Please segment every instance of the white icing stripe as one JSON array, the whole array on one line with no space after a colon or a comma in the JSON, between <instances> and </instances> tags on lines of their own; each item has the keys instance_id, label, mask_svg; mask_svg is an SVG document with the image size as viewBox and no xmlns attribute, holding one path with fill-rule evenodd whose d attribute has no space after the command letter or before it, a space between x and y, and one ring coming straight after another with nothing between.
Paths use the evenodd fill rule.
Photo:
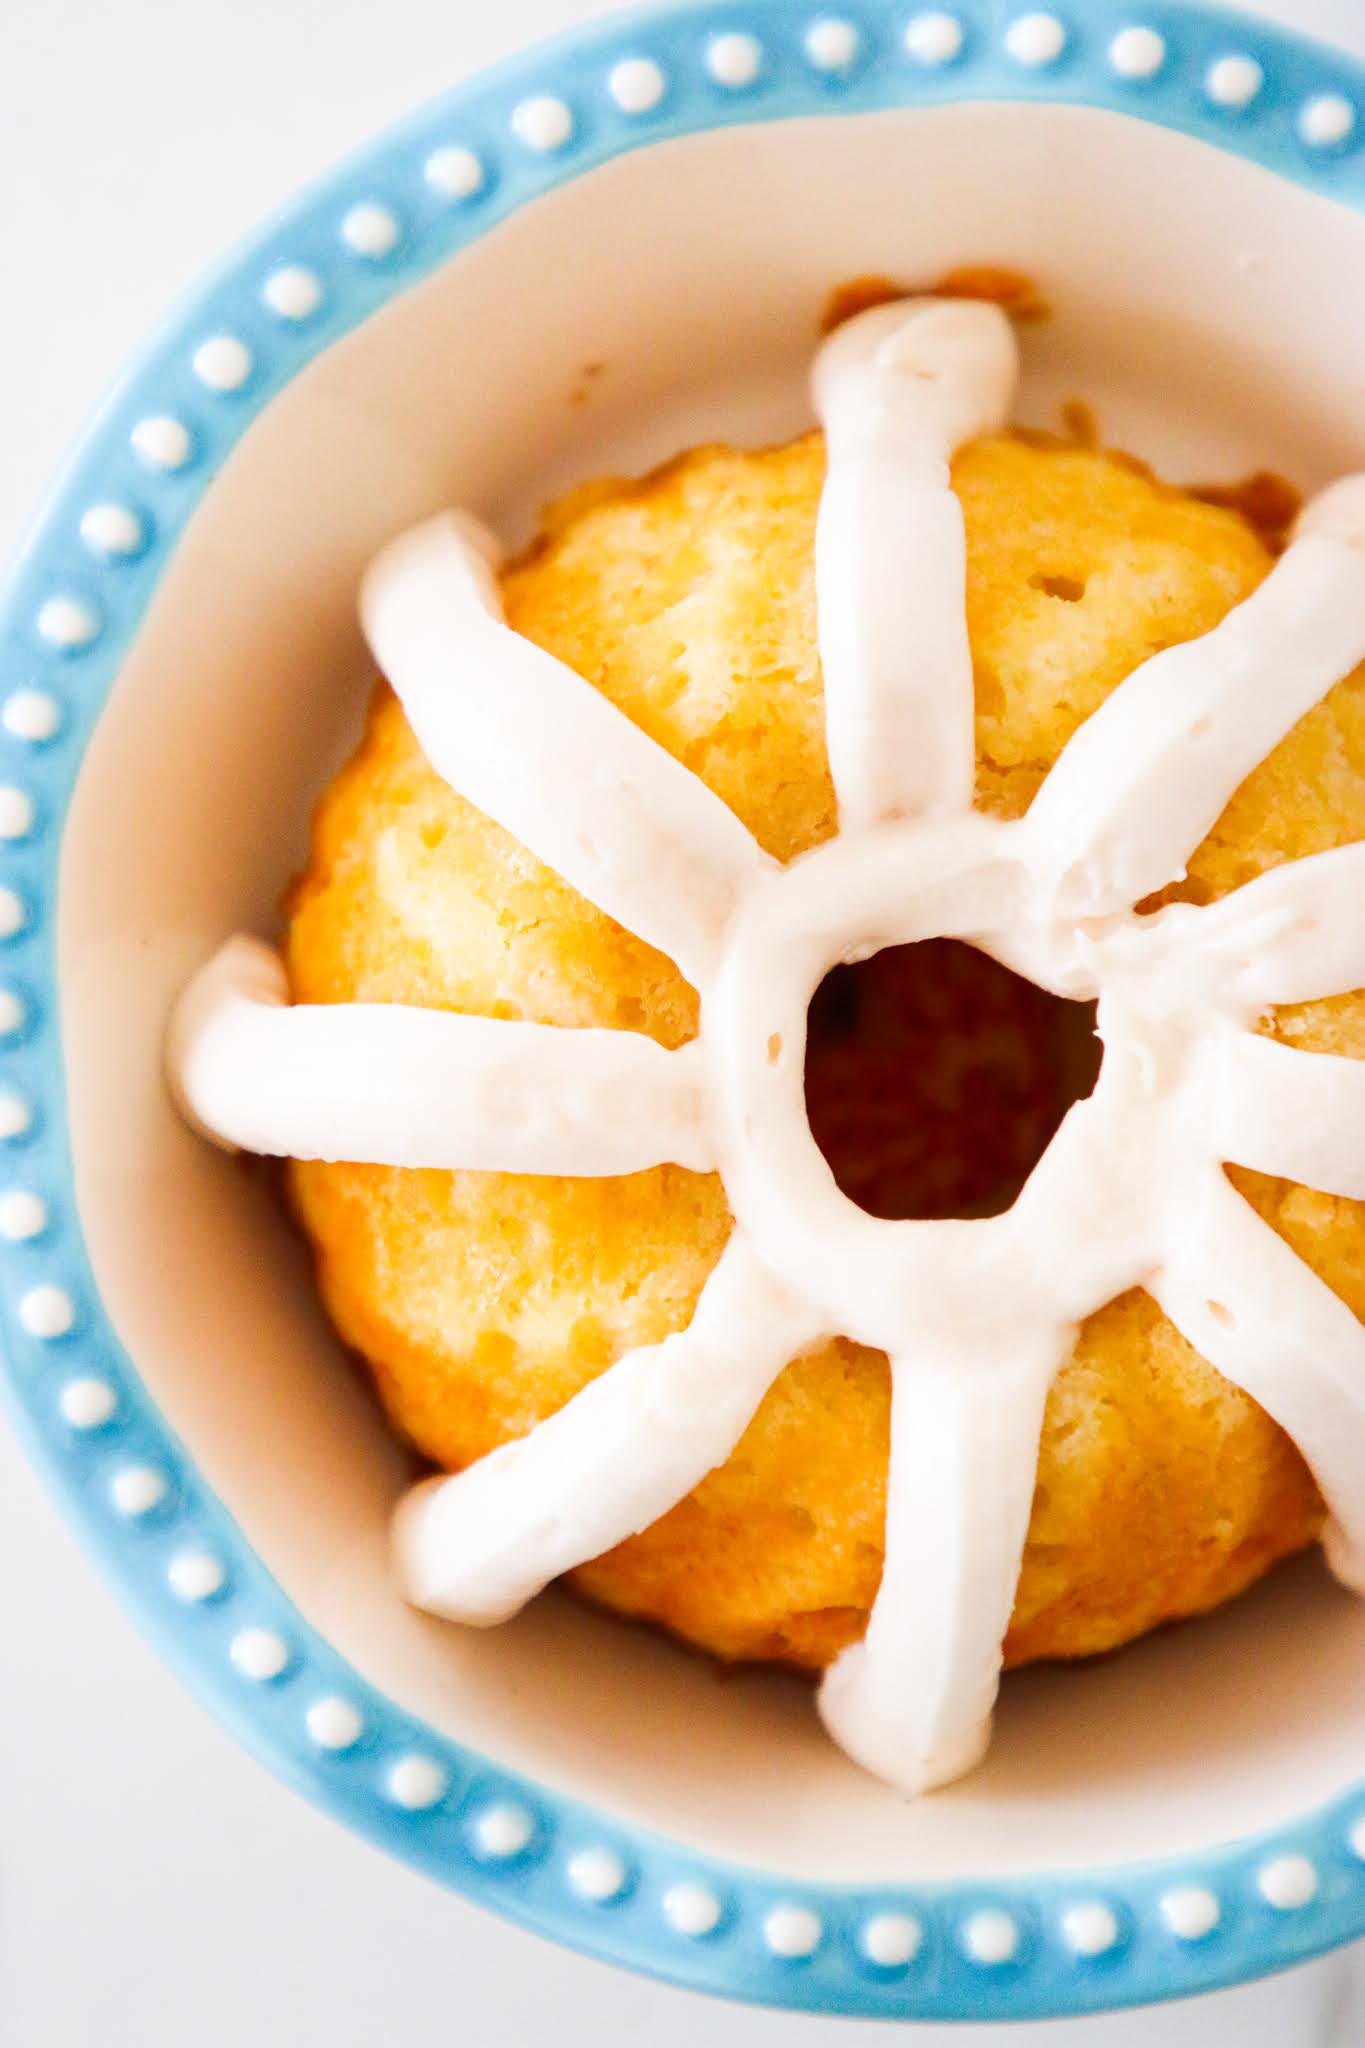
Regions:
<instances>
[{"instance_id":1,"label":"white icing stripe","mask_svg":"<svg viewBox=\"0 0 1365 2048\"><path fill-rule=\"evenodd\" d=\"M657 1519L730 1454L771 1382L792 1356L824 1334L811 1309L775 1281L737 1230L702 1292L690 1326L654 1346L633 1350L527 1435L489 1454L462 1474L422 1485L402 1503L394 1530L399 1569L410 1597L430 1611L482 1625L507 1618L553 1578L607 1550Z\"/></svg>"},{"instance_id":2,"label":"white icing stripe","mask_svg":"<svg viewBox=\"0 0 1365 2048\"><path fill-rule=\"evenodd\" d=\"M828 752L843 831L970 802L975 772L972 663L965 622L965 534L961 507L950 486L949 461L963 441L1005 425L1017 377L1017 349L1007 318L993 305L925 300L911 308L894 304L848 323L821 352L814 380L816 405L825 429L828 467L816 525L815 568Z\"/></svg>"},{"instance_id":3,"label":"white icing stripe","mask_svg":"<svg viewBox=\"0 0 1365 2048\"><path fill-rule=\"evenodd\" d=\"M1178 1220L1179 1249L1150 1286L1159 1305L1192 1345L1228 1379L1248 1393L1292 1439L1310 1467L1336 1525L1333 1567L1359 1591L1365 1588L1365 1326L1216 1171L1203 1176L1196 1201Z\"/></svg>"},{"instance_id":4,"label":"white icing stripe","mask_svg":"<svg viewBox=\"0 0 1365 2048\"><path fill-rule=\"evenodd\" d=\"M1073 736L1030 807L1027 829L1040 879L1053 898L1051 916L1089 917L1112 913L1179 879L1190 854L1212 827L1235 789L1298 720L1365 654L1365 562L1357 549L1333 534L1312 529L1290 547L1261 586L1204 638L1159 653L1127 678Z\"/></svg>"},{"instance_id":5,"label":"white icing stripe","mask_svg":"<svg viewBox=\"0 0 1365 2048\"><path fill-rule=\"evenodd\" d=\"M672 1054L639 1033L565 1029L387 1004L289 1005L285 973L276 953L256 940L240 937L230 940L190 984L176 1008L168 1039L168 1065L183 1107L197 1127L230 1146L295 1158L555 1175L616 1175L671 1161L703 1171L713 1163L702 1125L699 1072L693 1047ZM635 1114L619 1116L623 1098Z\"/></svg>"},{"instance_id":6,"label":"white icing stripe","mask_svg":"<svg viewBox=\"0 0 1365 2048\"><path fill-rule=\"evenodd\" d=\"M1278 866L1200 912L1197 943L1223 963L1235 994L1252 1015L1271 1005L1308 1002L1365 988L1365 841Z\"/></svg>"},{"instance_id":7,"label":"white icing stripe","mask_svg":"<svg viewBox=\"0 0 1365 2048\"><path fill-rule=\"evenodd\" d=\"M697 987L706 984L736 900L758 870L771 863L729 807L579 675L506 626L490 555L493 543L467 518L443 514L392 542L365 575L360 607L367 636L433 769L603 910L670 957Z\"/></svg>"},{"instance_id":8,"label":"white icing stripe","mask_svg":"<svg viewBox=\"0 0 1365 2048\"><path fill-rule=\"evenodd\" d=\"M837 1742L865 1768L915 1794L960 1777L985 1752L999 1680L1001 1649L1014 1601L1034 1489L1039 1437L1050 1379L1070 1348L1071 1330L1052 1331L1033 1355L982 1373L971 1356L939 1364L908 1354L894 1360L885 1568L864 1640L847 1648L825 1676L819 1700L822 1718Z\"/></svg>"},{"instance_id":9,"label":"white icing stripe","mask_svg":"<svg viewBox=\"0 0 1365 2048\"><path fill-rule=\"evenodd\" d=\"M1296 1049L1247 1032L1221 1038L1207 1060L1207 1088L1197 1091L1206 1108L1210 1143L1217 1158L1339 1196L1365 1200L1365 1061Z\"/></svg>"}]
</instances>

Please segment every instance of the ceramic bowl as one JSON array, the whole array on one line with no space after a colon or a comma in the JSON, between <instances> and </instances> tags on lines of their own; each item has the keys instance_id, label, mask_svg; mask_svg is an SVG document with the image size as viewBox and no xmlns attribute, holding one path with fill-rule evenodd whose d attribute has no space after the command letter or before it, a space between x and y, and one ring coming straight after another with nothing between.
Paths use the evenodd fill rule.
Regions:
<instances>
[{"instance_id":1,"label":"ceramic bowl","mask_svg":"<svg viewBox=\"0 0 1365 2048\"><path fill-rule=\"evenodd\" d=\"M187 974L234 928L270 929L316 793L357 729L368 679L354 608L361 565L396 529L457 498L518 539L547 495L583 475L647 464L701 437L786 435L810 417L804 381L825 294L859 272L927 280L966 260L1012 265L1037 279L1054 314L1026 332L1025 417L1044 424L1074 395L1097 405L1108 436L1182 477L1231 476L1265 464L1312 486L1365 459L1365 74L1334 54L1237 16L1132 0L1033 14L978 0L918 12L904 0L736 0L599 22L459 88L278 213L166 322L95 420L17 564L0 619L0 1296L7 1403L73 1521L170 1663L267 1764L357 1830L483 1903L569 1944L686 1984L774 2004L878 2015L1020 2017L1114 2007L1218 1986L1290 1963L1365 1931L1365 1613L1307 1559L1218 1616L1088 1667L1011 1676L987 1765L950 1791L910 1804L854 1768L821 1736L806 1687L775 1675L722 1683L706 1663L550 1596L503 1630L465 1633L406 1609L386 1568L386 1521L408 1467L318 1313L304 1258L259 1179L192 1139L168 1107L157 1064L166 1007Z\"/></svg>"}]
</instances>

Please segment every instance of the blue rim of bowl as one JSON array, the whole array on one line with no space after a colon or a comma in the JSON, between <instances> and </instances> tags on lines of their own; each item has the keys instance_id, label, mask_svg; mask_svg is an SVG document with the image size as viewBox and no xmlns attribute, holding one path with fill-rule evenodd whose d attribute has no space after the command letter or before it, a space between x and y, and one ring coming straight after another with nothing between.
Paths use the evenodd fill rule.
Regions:
<instances>
[{"instance_id":1,"label":"blue rim of bowl","mask_svg":"<svg viewBox=\"0 0 1365 2048\"><path fill-rule=\"evenodd\" d=\"M0 1384L21 1436L86 1543L166 1660L234 1733L281 1777L364 1836L484 1905L567 1945L689 1987L782 2007L880 2017L1029 2019L1123 2007L1226 1987L1365 1935L1365 1784L1289 1825L1175 1861L947 1884L832 1886L726 1864L511 1773L445 1737L377 1692L304 1622L149 1398L105 1315L82 1242L73 1182L54 976L61 829L86 742L177 540L234 443L284 385L329 344L521 206L625 151L731 124L984 100L1076 105L1118 112L1196 137L1365 212L1365 68L1287 31L1204 7L1095 0L1049 9L984 1L710 0L595 21L473 78L357 154L277 215L168 317L92 422L19 553L0 607Z\"/></svg>"}]
</instances>

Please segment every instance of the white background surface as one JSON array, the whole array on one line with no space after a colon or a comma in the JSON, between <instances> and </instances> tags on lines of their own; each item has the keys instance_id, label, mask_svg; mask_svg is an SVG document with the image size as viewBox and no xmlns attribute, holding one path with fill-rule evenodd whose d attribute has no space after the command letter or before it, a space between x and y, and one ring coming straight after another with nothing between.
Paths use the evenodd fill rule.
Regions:
<instances>
[{"instance_id":1,"label":"white background surface","mask_svg":"<svg viewBox=\"0 0 1365 2048\"><path fill-rule=\"evenodd\" d=\"M281 1789L223 1734L158 1665L83 1561L9 1439L0 1428L0 2048L413 2048L447 2040L477 2048L567 2048L627 2040L668 2048L705 2036L713 2048L846 2048L890 2040L897 2029L742 2011L673 1992L561 1953L495 1922L378 1855ZM167 300L278 199L366 135L505 49L607 7L594 0L138 0L0 0L0 208L6 280L0 338L0 552L9 550L88 408ZM1311 2048L1343 1991L1336 1966L1172 2013L993 2034L991 2040L1072 2047ZM1365 0L1262 0L1261 9L1365 48ZM1365 2016L1345 2021L1340 2041L1365 2044ZM985 2036L953 2029L953 2048L970 2048ZM945 2037L927 2028L905 2036L920 2048Z\"/></svg>"}]
</instances>

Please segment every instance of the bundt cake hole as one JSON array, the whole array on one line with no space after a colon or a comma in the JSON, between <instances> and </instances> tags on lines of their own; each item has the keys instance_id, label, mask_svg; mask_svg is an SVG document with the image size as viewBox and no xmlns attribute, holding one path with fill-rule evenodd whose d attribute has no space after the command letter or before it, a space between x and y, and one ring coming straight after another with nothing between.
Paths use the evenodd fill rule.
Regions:
<instances>
[{"instance_id":1,"label":"bundt cake hole","mask_svg":"<svg viewBox=\"0 0 1365 2048\"><path fill-rule=\"evenodd\" d=\"M862 962L836 967L819 986L809 1008L805 1074L807 1109L813 1134L841 1190L865 1212L888 1220L970 1219L1001 1214L1011 1206L1072 1104L1092 1092L1101 1064L1094 1005L1068 1001L1045 992L964 942L942 938L883 950Z\"/></svg>"}]
</instances>

